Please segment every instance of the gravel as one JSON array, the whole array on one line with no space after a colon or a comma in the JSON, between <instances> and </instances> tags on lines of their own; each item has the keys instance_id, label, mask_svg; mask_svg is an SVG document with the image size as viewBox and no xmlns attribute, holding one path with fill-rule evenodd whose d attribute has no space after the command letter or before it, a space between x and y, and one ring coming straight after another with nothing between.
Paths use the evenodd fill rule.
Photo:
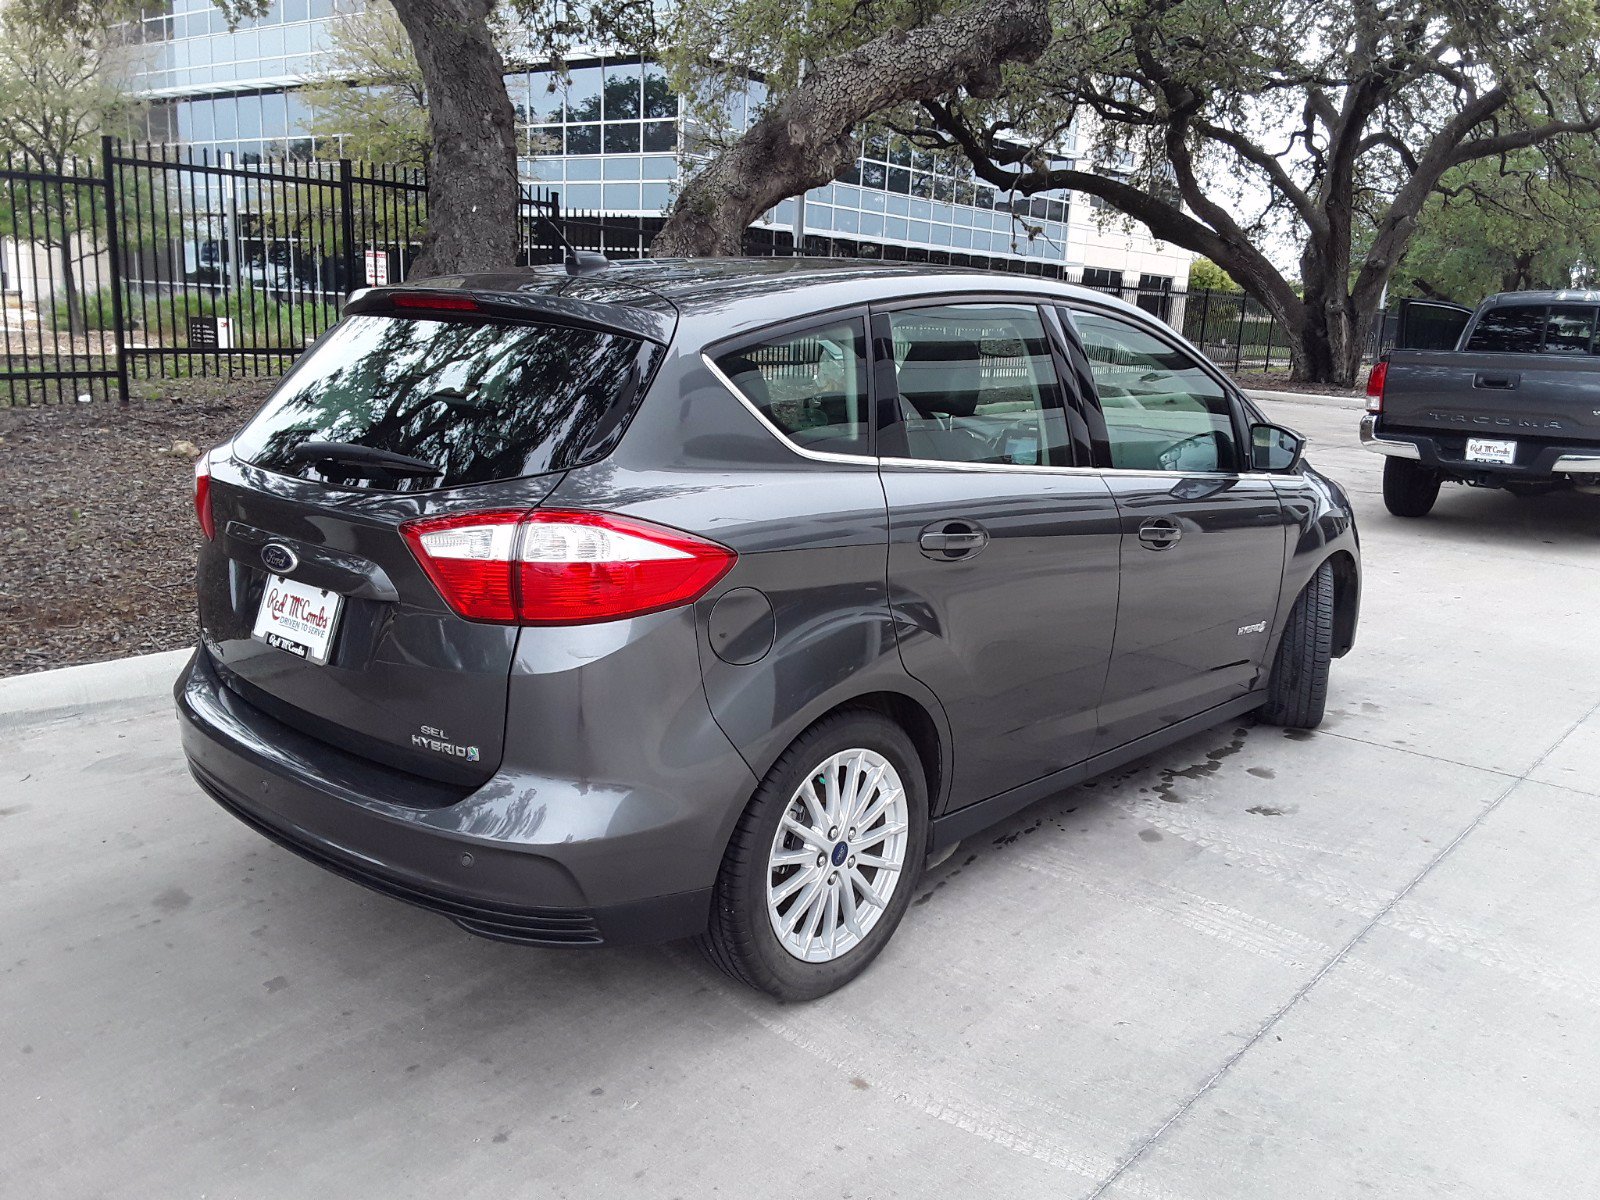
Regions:
<instances>
[{"instance_id":1,"label":"gravel","mask_svg":"<svg viewBox=\"0 0 1600 1200\"><path fill-rule=\"evenodd\" d=\"M0 676L183 647L195 639L192 579L199 534L191 501L194 455L230 436L260 403L275 381L268 379L208 379L163 385L163 398L123 406L106 402L0 409Z\"/></svg>"}]
</instances>

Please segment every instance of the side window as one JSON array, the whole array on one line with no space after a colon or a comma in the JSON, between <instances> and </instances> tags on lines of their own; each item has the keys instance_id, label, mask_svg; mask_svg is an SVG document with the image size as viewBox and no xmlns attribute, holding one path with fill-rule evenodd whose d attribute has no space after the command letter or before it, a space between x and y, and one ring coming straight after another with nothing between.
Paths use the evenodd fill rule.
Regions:
<instances>
[{"instance_id":1,"label":"side window","mask_svg":"<svg viewBox=\"0 0 1600 1200\"><path fill-rule=\"evenodd\" d=\"M817 451L865 455L871 452L864 325L855 319L746 345L715 358L716 364L737 390L796 446Z\"/></svg>"},{"instance_id":2,"label":"side window","mask_svg":"<svg viewBox=\"0 0 1600 1200\"><path fill-rule=\"evenodd\" d=\"M889 312L904 450L908 457L925 460L1031 466L1070 466L1073 461L1060 386L1039 310L1029 305L972 304Z\"/></svg>"},{"instance_id":3,"label":"side window","mask_svg":"<svg viewBox=\"0 0 1600 1200\"><path fill-rule=\"evenodd\" d=\"M1545 306L1505 305L1489 309L1482 314L1465 347L1467 351L1534 353L1539 351L1544 331L1547 310Z\"/></svg>"},{"instance_id":4,"label":"side window","mask_svg":"<svg viewBox=\"0 0 1600 1200\"><path fill-rule=\"evenodd\" d=\"M1190 473L1238 470L1239 461L1232 402L1225 391L1190 356L1130 322L1093 311L1077 310L1071 316L1089 362L1106 425L1112 468Z\"/></svg>"},{"instance_id":5,"label":"side window","mask_svg":"<svg viewBox=\"0 0 1600 1200\"><path fill-rule=\"evenodd\" d=\"M1544 352L1554 354L1589 354L1594 340L1596 321L1596 309L1591 306L1556 304L1550 307L1543 347Z\"/></svg>"}]
</instances>

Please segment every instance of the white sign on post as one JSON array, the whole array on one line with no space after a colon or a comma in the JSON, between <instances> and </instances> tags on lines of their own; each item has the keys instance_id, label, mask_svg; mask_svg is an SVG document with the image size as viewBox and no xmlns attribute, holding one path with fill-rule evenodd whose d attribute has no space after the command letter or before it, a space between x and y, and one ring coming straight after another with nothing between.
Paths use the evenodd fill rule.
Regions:
<instances>
[{"instance_id":1,"label":"white sign on post","mask_svg":"<svg viewBox=\"0 0 1600 1200\"><path fill-rule=\"evenodd\" d=\"M365 273L368 286L386 286L389 282L389 256L387 251L370 249L365 252Z\"/></svg>"}]
</instances>

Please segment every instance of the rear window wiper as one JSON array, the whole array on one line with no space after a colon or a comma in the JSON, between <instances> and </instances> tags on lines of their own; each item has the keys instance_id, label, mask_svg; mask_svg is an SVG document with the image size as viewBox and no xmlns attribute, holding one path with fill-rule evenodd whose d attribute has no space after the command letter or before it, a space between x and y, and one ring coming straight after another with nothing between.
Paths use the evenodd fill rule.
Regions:
<instances>
[{"instance_id":1,"label":"rear window wiper","mask_svg":"<svg viewBox=\"0 0 1600 1200\"><path fill-rule=\"evenodd\" d=\"M372 447L346 442L306 441L292 448L286 458L296 462L330 463L348 467L373 469L383 473L398 476L430 477L444 475L444 469L426 460Z\"/></svg>"}]
</instances>

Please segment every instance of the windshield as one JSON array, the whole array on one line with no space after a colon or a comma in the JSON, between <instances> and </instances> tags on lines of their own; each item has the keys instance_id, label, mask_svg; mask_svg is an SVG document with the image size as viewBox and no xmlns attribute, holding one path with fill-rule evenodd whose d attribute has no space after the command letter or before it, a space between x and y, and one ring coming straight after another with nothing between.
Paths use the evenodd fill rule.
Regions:
<instances>
[{"instance_id":1,"label":"windshield","mask_svg":"<svg viewBox=\"0 0 1600 1200\"><path fill-rule=\"evenodd\" d=\"M355 314L341 322L317 343L236 440L236 452L246 461L274 472L392 490L419 490L511 479L569 468L607 453L626 420L655 348L629 335L562 326ZM354 461L335 463L295 453L304 442L344 443L421 460L436 467L438 473L397 476Z\"/></svg>"}]
</instances>

